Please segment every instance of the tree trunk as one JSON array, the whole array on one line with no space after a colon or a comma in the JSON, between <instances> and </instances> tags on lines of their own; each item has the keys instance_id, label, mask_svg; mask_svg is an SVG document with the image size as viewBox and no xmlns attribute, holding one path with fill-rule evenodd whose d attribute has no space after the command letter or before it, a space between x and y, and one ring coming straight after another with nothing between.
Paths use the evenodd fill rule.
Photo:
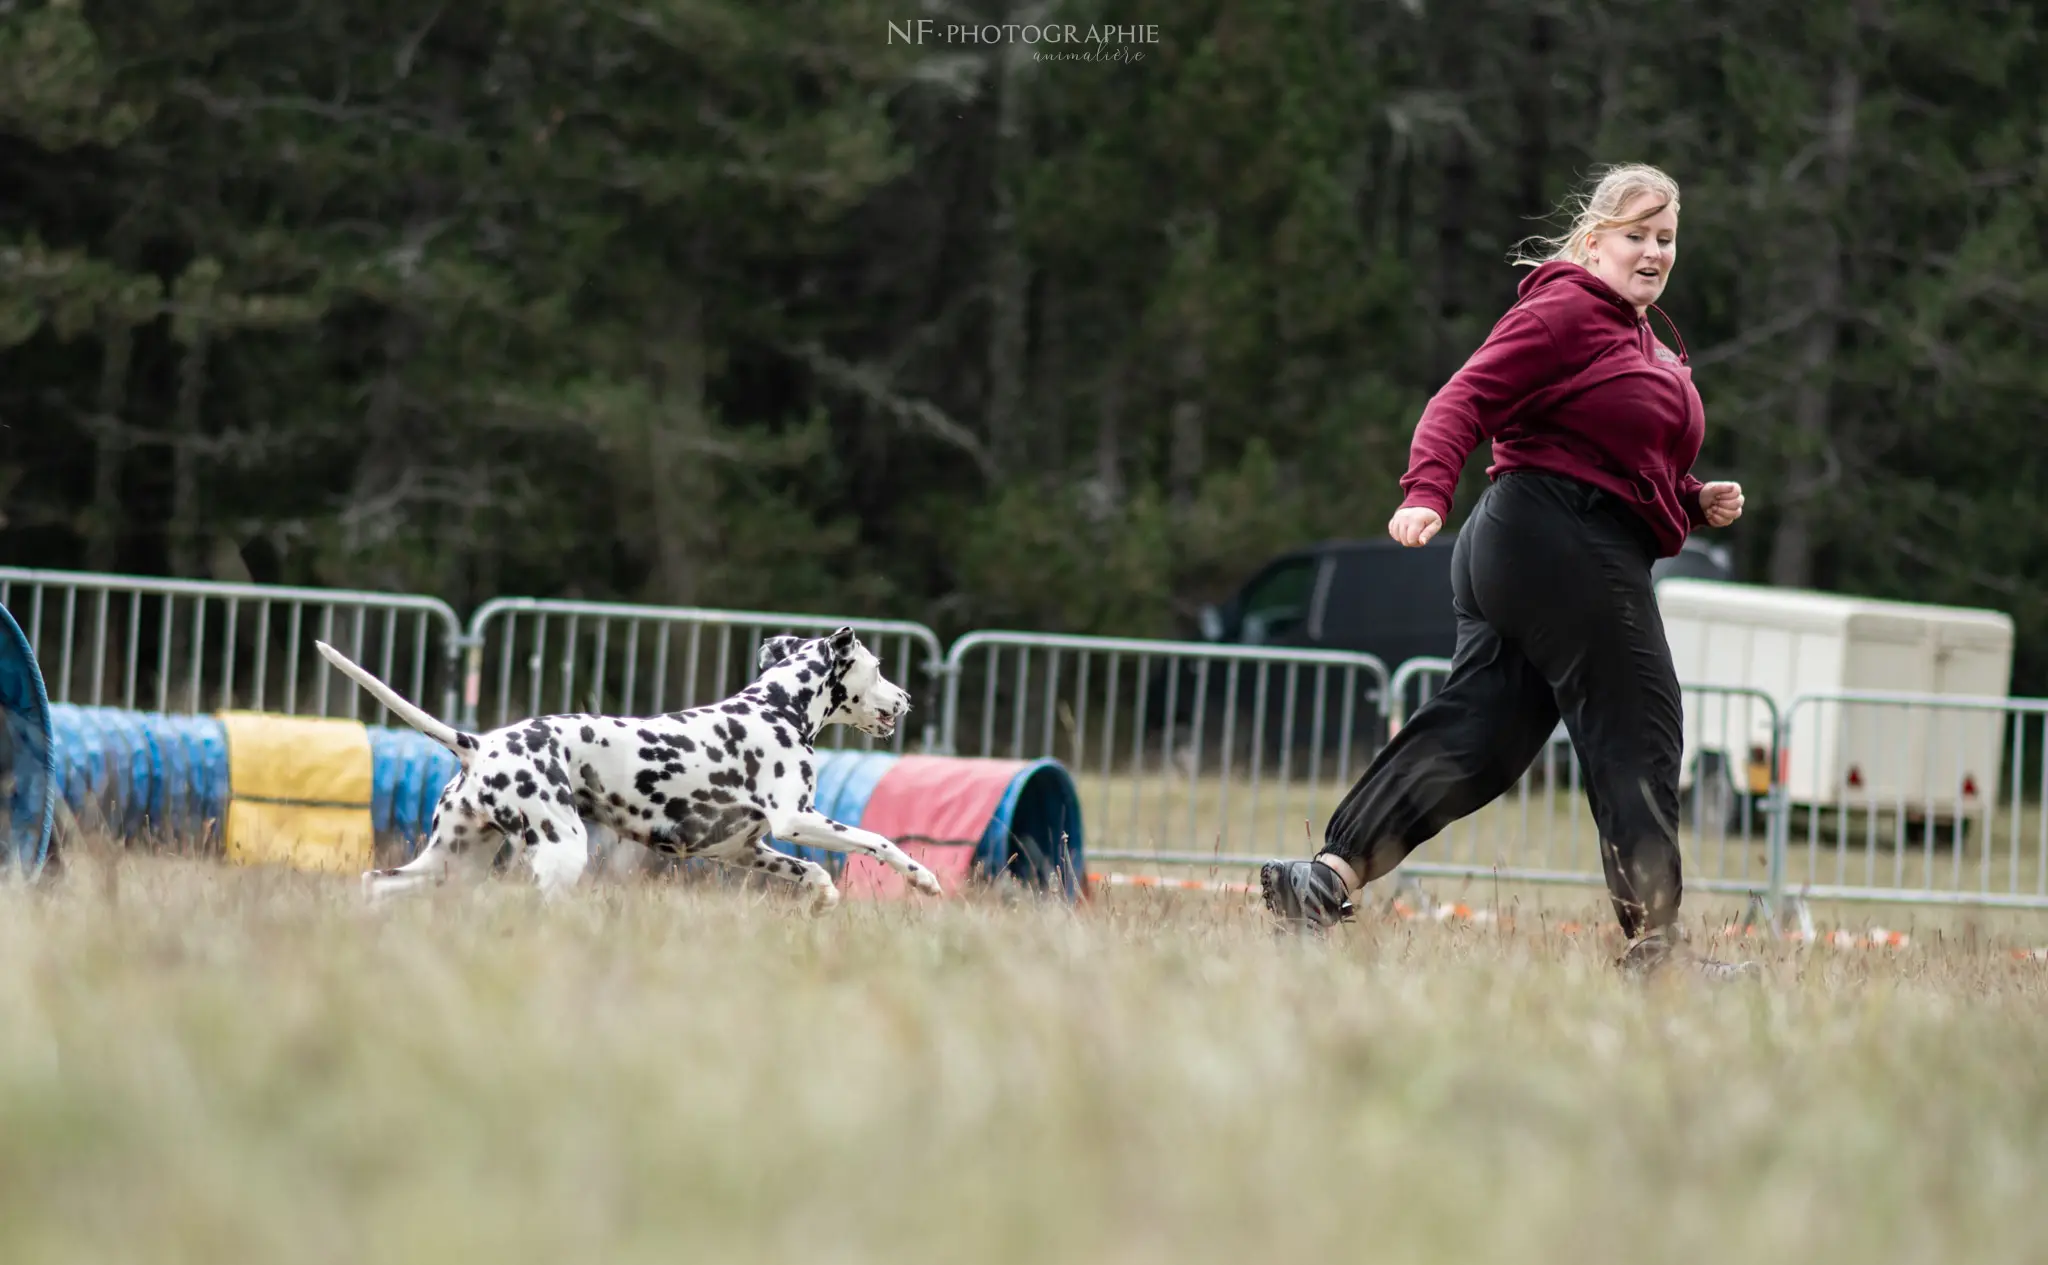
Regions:
<instances>
[{"instance_id":1,"label":"tree trunk","mask_svg":"<svg viewBox=\"0 0 2048 1265\"><path fill-rule=\"evenodd\" d=\"M1180 509L1192 503L1205 467L1206 401L1210 387L1207 351L1213 322L1210 307L1217 289L1219 217L1214 209L1206 206L1171 221L1168 233L1177 240L1169 287L1172 306L1169 330L1174 342L1170 355L1171 394L1174 401L1167 420L1167 490L1171 504Z\"/></svg>"},{"instance_id":2,"label":"tree trunk","mask_svg":"<svg viewBox=\"0 0 2048 1265\"><path fill-rule=\"evenodd\" d=\"M1069 432L1067 386L1070 354L1066 296L1062 288L1049 277L1039 281L1040 293L1032 305L1037 330L1026 332L1026 342L1035 345L1034 368L1026 394L1032 402L1029 412L1029 453L1025 455L1036 470L1065 474L1067 467Z\"/></svg>"},{"instance_id":3,"label":"tree trunk","mask_svg":"<svg viewBox=\"0 0 2048 1265\"><path fill-rule=\"evenodd\" d=\"M1436 337L1435 378L1445 381L1471 352L1456 327L1468 306L1465 284L1471 220L1478 184L1475 158L1462 121L1451 125L1444 141L1446 148L1441 175L1442 196L1437 220L1434 319ZM1469 105L1471 88L1471 40L1464 34L1471 29L1464 5L1452 3L1436 9L1446 30L1437 42L1442 54L1437 83L1458 97L1460 114Z\"/></svg>"},{"instance_id":4,"label":"tree trunk","mask_svg":"<svg viewBox=\"0 0 2048 1265\"><path fill-rule=\"evenodd\" d=\"M1177 398L1170 415L1168 484L1172 502L1180 508L1192 503L1204 468L1204 395L1206 379L1206 365L1201 339L1191 333L1182 339L1173 359Z\"/></svg>"},{"instance_id":5,"label":"tree trunk","mask_svg":"<svg viewBox=\"0 0 2048 1265\"><path fill-rule=\"evenodd\" d=\"M997 58L997 115L993 169L993 209L990 225L990 252L987 435L996 470L1008 475L1023 463L1025 446L1025 368L1031 276L1017 222L1017 185L1030 161L1027 116L1032 47L1018 40L1004 46ZM1035 22L1038 6L1012 6L1008 21Z\"/></svg>"},{"instance_id":6,"label":"tree trunk","mask_svg":"<svg viewBox=\"0 0 2048 1265\"><path fill-rule=\"evenodd\" d=\"M93 418L90 428L94 440L92 501L83 523L86 569L101 573L117 571L122 514L120 504L120 477L128 445L122 416L133 353L133 330L124 312L110 312L101 321L102 357Z\"/></svg>"},{"instance_id":7,"label":"tree trunk","mask_svg":"<svg viewBox=\"0 0 2048 1265\"><path fill-rule=\"evenodd\" d=\"M648 421L643 464L637 473L646 490L646 528L653 558L650 597L663 604L694 605L701 597L705 570L700 560L708 540L707 524L717 512L717 480L709 451L709 424L705 404L706 378L702 300L693 290L677 294L668 336L661 340L654 367L658 407Z\"/></svg>"},{"instance_id":8,"label":"tree trunk","mask_svg":"<svg viewBox=\"0 0 2048 1265\"><path fill-rule=\"evenodd\" d=\"M385 526L397 513L391 501L393 490L401 487L413 461L405 419L404 373L420 347L418 329L412 317L400 309L386 314L380 349L382 365L370 389L364 416L362 447L350 500L353 512L346 538L350 551L364 550L384 533Z\"/></svg>"},{"instance_id":9,"label":"tree trunk","mask_svg":"<svg viewBox=\"0 0 2048 1265\"><path fill-rule=\"evenodd\" d=\"M1582 32L1580 37L1600 51L1596 61L1599 68L1598 106L1593 145L1595 154L1607 154L1613 145L1615 130L1627 105L1626 77L1631 53L1623 25L1606 6L1595 6L1591 11L1590 33Z\"/></svg>"},{"instance_id":10,"label":"tree trunk","mask_svg":"<svg viewBox=\"0 0 2048 1265\"><path fill-rule=\"evenodd\" d=\"M181 362L179 388L172 420L172 500L168 527L170 568L174 576L189 578L206 577L206 552L202 546L200 518L200 472L202 433L201 412L211 331L203 322L195 322L196 327L186 344Z\"/></svg>"},{"instance_id":11,"label":"tree trunk","mask_svg":"<svg viewBox=\"0 0 2048 1265\"><path fill-rule=\"evenodd\" d=\"M1846 263L1843 243L1828 214L1845 205L1851 176L1861 84L1853 59L1853 46L1838 57L1833 72L1823 163L1825 198L1819 220L1821 245L1814 255L1815 268L1809 290L1815 309L1800 341L1797 363L1799 378L1791 406L1795 447L1789 462L1769 564L1772 585L1806 588L1813 583L1816 540L1814 509L1827 480L1823 458L1831 442L1831 384L1833 360L1838 346Z\"/></svg>"},{"instance_id":12,"label":"tree trunk","mask_svg":"<svg viewBox=\"0 0 2048 1265\"><path fill-rule=\"evenodd\" d=\"M1125 378L1120 357L1113 357L1101 378L1098 390L1098 425L1096 434L1095 477L1100 504L1098 508L1106 516L1123 507L1126 495L1122 455L1122 423Z\"/></svg>"},{"instance_id":13,"label":"tree trunk","mask_svg":"<svg viewBox=\"0 0 2048 1265\"><path fill-rule=\"evenodd\" d=\"M1552 33L1552 20L1540 11L1530 18L1528 58L1522 63L1523 77L1517 100L1520 129L1516 153L1518 196L1522 214L1536 216L1550 211L1545 197L1550 161L1549 117Z\"/></svg>"}]
</instances>

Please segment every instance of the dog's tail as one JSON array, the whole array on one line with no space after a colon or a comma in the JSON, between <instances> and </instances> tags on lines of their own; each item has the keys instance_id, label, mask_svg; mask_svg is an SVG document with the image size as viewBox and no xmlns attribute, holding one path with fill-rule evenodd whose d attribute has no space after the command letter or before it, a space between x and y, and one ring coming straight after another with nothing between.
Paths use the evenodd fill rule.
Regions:
<instances>
[{"instance_id":1,"label":"dog's tail","mask_svg":"<svg viewBox=\"0 0 2048 1265\"><path fill-rule=\"evenodd\" d=\"M453 751L465 769L471 757L480 745L478 739L438 720L404 698L378 678L326 643L316 639L316 647L325 658L374 696L390 710L419 731Z\"/></svg>"}]
</instances>

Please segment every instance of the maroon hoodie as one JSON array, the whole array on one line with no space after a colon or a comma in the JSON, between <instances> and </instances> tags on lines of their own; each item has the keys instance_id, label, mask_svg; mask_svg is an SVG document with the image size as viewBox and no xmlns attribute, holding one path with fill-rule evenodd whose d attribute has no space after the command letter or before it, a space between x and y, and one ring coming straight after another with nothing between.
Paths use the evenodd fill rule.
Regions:
<instances>
[{"instance_id":1,"label":"maroon hoodie","mask_svg":"<svg viewBox=\"0 0 2048 1265\"><path fill-rule=\"evenodd\" d=\"M1521 282L1518 301L1498 322L1484 343L1427 404L1413 438L1403 506L1429 507L1448 523L1454 489L1465 462L1482 437L1493 440L1488 479L1510 470L1537 470L1578 479L1616 494L1651 526L1666 558L1679 552L1690 530L1706 522L1698 500L1702 483L1689 472L1703 442L1704 412L1682 349L1674 353L1656 338L1631 303L1583 267L1563 260L1544 263Z\"/></svg>"}]
</instances>

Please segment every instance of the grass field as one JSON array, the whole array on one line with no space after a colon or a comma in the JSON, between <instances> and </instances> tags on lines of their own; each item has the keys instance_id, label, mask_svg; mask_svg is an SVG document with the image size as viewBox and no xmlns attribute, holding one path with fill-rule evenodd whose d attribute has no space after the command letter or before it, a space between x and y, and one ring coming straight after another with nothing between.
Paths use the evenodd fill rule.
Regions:
<instances>
[{"instance_id":1,"label":"grass field","mask_svg":"<svg viewBox=\"0 0 2048 1265\"><path fill-rule=\"evenodd\" d=\"M1366 920L1320 945L1275 941L1242 897L1115 891L1080 909L981 898L892 906L852 904L812 921L779 893L655 884L593 886L552 909L506 881L366 912L352 880L225 868L207 861L82 855L54 890L0 895L0 1261L1148 1262L1314 1260L2037 1262L2048 1258L2039 1180L2048 1159L2048 965L1933 937L1900 954L1762 945L1763 985L1628 984L1606 967L1614 945L1519 918L1513 928ZM1603 915L1590 893L1558 895L1554 914Z\"/></svg>"}]
</instances>

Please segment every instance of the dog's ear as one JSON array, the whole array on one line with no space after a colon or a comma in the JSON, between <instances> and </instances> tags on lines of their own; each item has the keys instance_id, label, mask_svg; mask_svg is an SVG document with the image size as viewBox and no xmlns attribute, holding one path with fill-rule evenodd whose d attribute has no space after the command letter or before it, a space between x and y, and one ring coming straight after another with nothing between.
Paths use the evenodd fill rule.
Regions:
<instances>
[{"instance_id":1,"label":"dog's ear","mask_svg":"<svg viewBox=\"0 0 2048 1265\"><path fill-rule=\"evenodd\" d=\"M856 635L852 626L842 626L827 637L828 647L835 658L842 659L850 656L856 641Z\"/></svg>"},{"instance_id":2,"label":"dog's ear","mask_svg":"<svg viewBox=\"0 0 2048 1265\"><path fill-rule=\"evenodd\" d=\"M801 637L789 635L779 635L765 639L760 646L757 658L757 671L764 672L789 658L804 641Z\"/></svg>"}]
</instances>

